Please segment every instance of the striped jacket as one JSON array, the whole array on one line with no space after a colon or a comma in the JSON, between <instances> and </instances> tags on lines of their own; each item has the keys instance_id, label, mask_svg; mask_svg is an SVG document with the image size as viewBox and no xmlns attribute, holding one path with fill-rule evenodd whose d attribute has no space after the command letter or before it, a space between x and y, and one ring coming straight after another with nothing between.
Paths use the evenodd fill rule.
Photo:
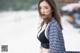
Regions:
<instances>
[{"instance_id":1,"label":"striped jacket","mask_svg":"<svg viewBox=\"0 0 80 53\"><path fill-rule=\"evenodd\" d=\"M65 52L65 48L64 41L62 31L59 25L55 19L53 18L46 28L45 30L45 34L47 37L49 41L49 52L47 53L67 53Z\"/></svg>"}]
</instances>

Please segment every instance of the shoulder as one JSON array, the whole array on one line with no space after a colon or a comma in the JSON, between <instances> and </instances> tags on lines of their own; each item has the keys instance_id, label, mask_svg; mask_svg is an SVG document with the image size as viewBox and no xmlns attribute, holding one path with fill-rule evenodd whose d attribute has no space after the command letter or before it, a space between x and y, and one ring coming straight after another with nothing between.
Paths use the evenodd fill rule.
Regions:
<instances>
[{"instance_id":1,"label":"shoulder","mask_svg":"<svg viewBox=\"0 0 80 53\"><path fill-rule=\"evenodd\" d=\"M57 21L53 18L49 23L46 29L46 33L49 40L49 36L53 36L53 34L56 35L58 35L58 33L62 34L62 31Z\"/></svg>"},{"instance_id":2,"label":"shoulder","mask_svg":"<svg viewBox=\"0 0 80 53\"><path fill-rule=\"evenodd\" d=\"M53 18L52 18L49 24L49 27L51 27L54 28L52 27L60 28L60 27L57 21Z\"/></svg>"},{"instance_id":3,"label":"shoulder","mask_svg":"<svg viewBox=\"0 0 80 53\"><path fill-rule=\"evenodd\" d=\"M53 18L52 19L49 24L48 27L48 29L46 30L51 31L49 30L54 31L55 30L61 32L62 30L58 22Z\"/></svg>"}]
</instances>

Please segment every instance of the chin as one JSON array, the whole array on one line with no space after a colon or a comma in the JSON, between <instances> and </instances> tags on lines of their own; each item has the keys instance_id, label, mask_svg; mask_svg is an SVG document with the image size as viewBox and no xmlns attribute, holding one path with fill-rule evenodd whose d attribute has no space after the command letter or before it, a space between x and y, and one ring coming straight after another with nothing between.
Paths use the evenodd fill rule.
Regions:
<instances>
[{"instance_id":1,"label":"chin","mask_svg":"<svg viewBox=\"0 0 80 53\"><path fill-rule=\"evenodd\" d=\"M42 16L42 19L46 19L47 17L46 16Z\"/></svg>"}]
</instances>

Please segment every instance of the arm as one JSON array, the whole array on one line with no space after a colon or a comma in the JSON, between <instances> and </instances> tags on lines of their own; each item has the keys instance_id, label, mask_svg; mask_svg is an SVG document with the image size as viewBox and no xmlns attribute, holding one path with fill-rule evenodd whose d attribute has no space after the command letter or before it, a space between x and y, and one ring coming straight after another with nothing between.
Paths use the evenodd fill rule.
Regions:
<instances>
[{"instance_id":1,"label":"arm","mask_svg":"<svg viewBox=\"0 0 80 53\"><path fill-rule=\"evenodd\" d=\"M64 43L62 33L62 31L59 26L57 22L52 22L49 27L48 32L49 45L49 53L65 53Z\"/></svg>"},{"instance_id":2,"label":"arm","mask_svg":"<svg viewBox=\"0 0 80 53\"><path fill-rule=\"evenodd\" d=\"M43 53L43 49L41 47L40 49L40 53Z\"/></svg>"}]
</instances>

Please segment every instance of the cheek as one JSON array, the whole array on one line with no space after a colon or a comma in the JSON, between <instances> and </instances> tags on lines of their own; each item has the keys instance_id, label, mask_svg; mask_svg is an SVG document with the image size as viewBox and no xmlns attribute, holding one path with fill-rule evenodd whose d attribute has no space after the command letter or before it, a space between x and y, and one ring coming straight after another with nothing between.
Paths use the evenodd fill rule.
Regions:
<instances>
[{"instance_id":1,"label":"cheek","mask_svg":"<svg viewBox=\"0 0 80 53\"><path fill-rule=\"evenodd\" d=\"M49 8L47 11L46 9L46 14L51 14L51 10Z\"/></svg>"}]
</instances>

